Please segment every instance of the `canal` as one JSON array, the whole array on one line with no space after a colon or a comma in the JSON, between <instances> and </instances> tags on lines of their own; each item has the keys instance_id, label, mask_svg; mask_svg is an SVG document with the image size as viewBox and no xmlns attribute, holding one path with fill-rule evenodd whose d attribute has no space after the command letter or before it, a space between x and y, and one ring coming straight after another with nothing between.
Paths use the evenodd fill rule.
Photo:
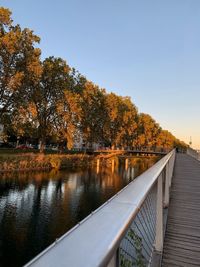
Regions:
<instances>
[{"instance_id":1,"label":"canal","mask_svg":"<svg viewBox=\"0 0 200 267\"><path fill-rule=\"evenodd\" d=\"M24 265L58 238L119 191L136 177L155 163L159 159L154 156L149 158L132 158L131 163L127 169L123 163L117 165L114 170L110 166L97 168L93 166L81 169L44 172L15 173L13 174L1 174L0 183L0 266L5 267L16 267Z\"/></svg>"}]
</instances>

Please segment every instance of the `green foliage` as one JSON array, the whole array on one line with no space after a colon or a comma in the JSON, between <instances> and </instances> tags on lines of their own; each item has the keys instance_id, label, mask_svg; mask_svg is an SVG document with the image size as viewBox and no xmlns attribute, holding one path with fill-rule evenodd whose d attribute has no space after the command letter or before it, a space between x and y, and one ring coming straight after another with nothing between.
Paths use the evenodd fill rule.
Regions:
<instances>
[{"instance_id":1,"label":"green foliage","mask_svg":"<svg viewBox=\"0 0 200 267\"><path fill-rule=\"evenodd\" d=\"M122 267L130 267L134 266L133 262L131 260L127 259L125 255L124 254L120 254L120 260L119 258L120 262L119 266Z\"/></svg>"},{"instance_id":2,"label":"green foliage","mask_svg":"<svg viewBox=\"0 0 200 267\"><path fill-rule=\"evenodd\" d=\"M120 262L119 266L122 267L131 267L135 266L140 267L144 267L146 266L145 259L142 253L142 246L143 248L142 242L142 238L136 234L134 230L130 228L127 235L127 238L131 240L131 243L134 247L135 252L134 259L129 255L125 255L127 254L122 251L124 250L120 250L119 257ZM128 240L127 241L128 243Z\"/></svg>"},{"instance_id":3,"label":"green foliage","mask_svg":"<svg viewBox=\"0 0 200 267\"><path fill-rule=\"evenodd\" d=\"M136 265L134 265L140 267L144 267L146 266L145 261L145 259L142 253L142 238L137 235L133 229L130 229L128 233L128 235L132 241L133 241L136 253Z\"/></svg>"},{"instance_id":4,"label":"green foliage","mask_svg":"<svg viewBox=\"0 0 200 267\"><path fill-rule=\"evenodd\" d=\"M143 248L142 242L142 238L136 234L134 230L130 228L127 234L127 239L131 239L131 243L134 247L135 253L134 258L131 257L131 255L127 255L122 249L120 249L119 256L119 266L122 267L131 267L135 266L140 267L146 267L146 262L144 257L142 253L142 246Z\"/></svg>"}]
</instances>

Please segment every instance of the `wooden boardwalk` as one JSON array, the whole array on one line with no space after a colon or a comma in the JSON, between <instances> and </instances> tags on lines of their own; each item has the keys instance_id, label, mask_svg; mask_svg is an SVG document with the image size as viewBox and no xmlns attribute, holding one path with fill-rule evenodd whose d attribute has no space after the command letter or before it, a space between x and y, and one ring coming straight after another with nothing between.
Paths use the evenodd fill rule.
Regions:
<instances>
[{"instance_id":1,"label":"wooden boardwalk","mask_svg":"<svg viewBox=\"0 0 200 267\"><path fill-rule=\"evenodd\" d=\"M193 158L185 154L177 154L176 158L174 175L172 183L170 202L168 216L167 227L165 236L162 263L162 267L185 266L200 266L200 162Z\"/></svg>"}]
</instances>

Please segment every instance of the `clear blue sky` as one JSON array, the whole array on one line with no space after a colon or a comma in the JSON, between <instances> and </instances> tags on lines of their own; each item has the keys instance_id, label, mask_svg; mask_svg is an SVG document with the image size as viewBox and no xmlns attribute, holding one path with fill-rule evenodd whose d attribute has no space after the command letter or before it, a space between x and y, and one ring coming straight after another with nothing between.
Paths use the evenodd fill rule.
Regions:
<instances>
[{"instance_id":1,"label":"clear blue sky","mask_svg":"<svg viewBox=\"0 0 200 267\"><path fill-rule=\"evenodd\" d=\"M102 87L121 95L131 96L139 111L151 114L160 124L164 128L169 130L175 135L188 143L192 135L193 147L200 148L200 13L200 0L169 0L165 1L157 0L103 0L99 1L87 0L1 0L0 5L10 8L13 13L13 19L23 27L28 27L34 30L41 38L40 48L42 49L42 58L53 55L65 58L69 65L74 67L92 81Z\"/></svg>"}]
</instances>

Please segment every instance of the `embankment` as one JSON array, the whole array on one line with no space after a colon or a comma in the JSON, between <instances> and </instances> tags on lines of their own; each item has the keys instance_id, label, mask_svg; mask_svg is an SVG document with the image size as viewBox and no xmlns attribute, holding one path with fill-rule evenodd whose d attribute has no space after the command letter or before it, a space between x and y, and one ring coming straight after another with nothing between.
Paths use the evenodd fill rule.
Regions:
<instances>
[{"instance_id":1,"label":"embankment","mask_svg":"<svg viewBox=\"0 0 200 267\"><path fill-rule=\"evenodd\" d=\"M23 153L21 154L0 154L0 172L24 171L39 170L61 169L65 168L74 167L80 167L89 165L93 161L94 157L94 156L91 155L81 154L70 155L66 154L49 154L47 155L43 154L27 153Z\"/></svg>"}]
</instances>

